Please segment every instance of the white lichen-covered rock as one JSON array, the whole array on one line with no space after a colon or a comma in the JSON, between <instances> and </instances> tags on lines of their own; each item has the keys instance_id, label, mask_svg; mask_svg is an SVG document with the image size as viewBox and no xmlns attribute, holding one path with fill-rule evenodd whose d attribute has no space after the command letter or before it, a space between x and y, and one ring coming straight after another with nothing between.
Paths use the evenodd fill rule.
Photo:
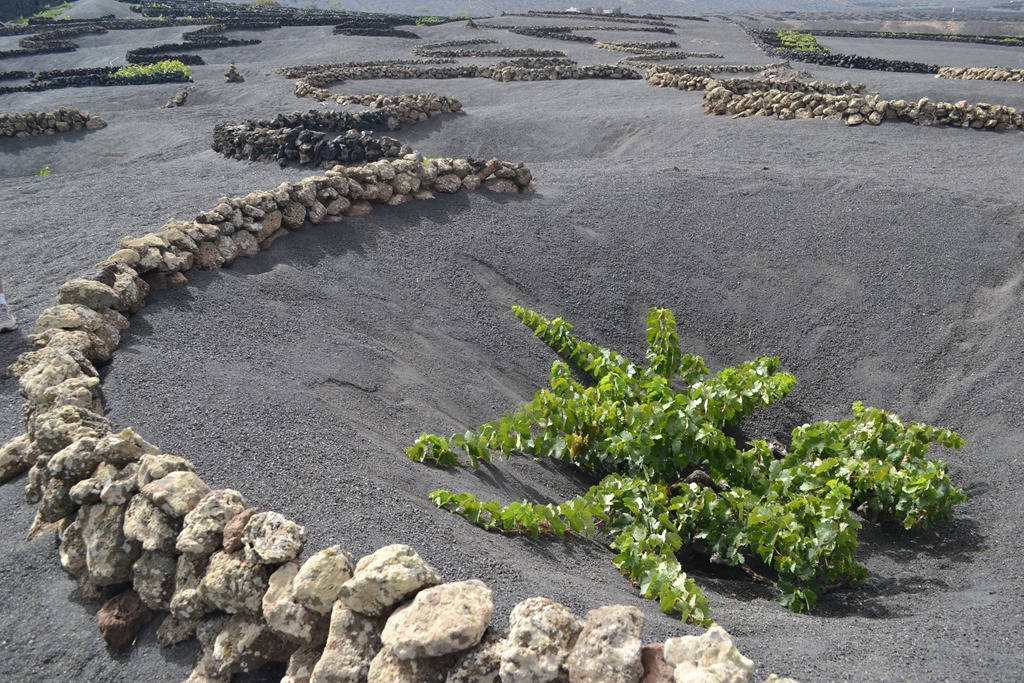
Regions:
<instances>
[{"instance_id":1,"label":"white lichen-covered rock","mask_svg":"<svg viewBox=\"0 0 1024 683\"><path fill-rule=\"evenodd\" d=\"M184 553L178 557L175 575L175 590L170 602L169 610L176 620L185 624L192 624L205 614L213 609L203 597L202 582L207 570L209 562L209 556Z\"/></svg>"},{"instance_id":2,"label":"white lichen-covered rock","mask_svg":"<svg viewBox=\"0 0 1024 683\"><path fill-rule=\"evenodd\" d=\"M79 577L87 570L86 553L86 548L82 534L82 526L77 514L74 519L66 518L61 523L58 533L60 541L58 551L62 567L70 574L75 577Z\"/></svg>"},{"instance_id":3,"label":"white lichen-covered rock","mask_svg":"<svg viewBox=\"0 0 1024 683\"><path fill-rule=\"evenodd\" d=\"M126 510L124 524L124 534L127 539L139 542L144 550L169 552L173 550L176 538L181 527L181 520L165 512L152 501L144 495L135 495L131 500Z\"/></svg>"},{"instance_id":4,"label":"white lichen-covered rock","mask_svg":"<svg viewBox=\"0 0 1024 683\"><path fill-rule=\"evenodd\" d=\"M195 471L192 463L186 459L179 456L160 453L143 455L139 460L139 469L138 474L139 486L143 487L166 476L171 472L182 471Z\"/></svg>"},{"instance_id":5,"label":"white lichen-covered rock","mask_svg":"<svg viewBox=\"0 0 1024 683\"><path fill-rule=\"evenodd\" d=\"M317 553L304 562L293 580L294 599L310 609L323 614L329 614L340 592L342 585L352 577L354 566L351 557L338 546L332 546Z\"/></svg>"},{"instance_id":6,"label":"white lichen-covered rock","mask_svg":"<svg viewBox=\"0 0 1024 683\"><path fill-rule=\"evenodd\" d=\"M127 428L119 433L112 433L105 436L97 442L94 453L103 461L118 467L122 467L138 461L145 455L156 455L159 451L156 446L149 443L139 435L131 428Z\"/></svg>"},{"instance_id":7,"label":"white lichen-covered rock","mask_svg":"<svg viewBox=\"0 0 1024 683\"><path fill-rule=\"evenodd\" d=\"M34 464L40 453L26 433L22 434L3 445L0 449L0 484L4 483L27 470Z\"/></svg>"},{"instance_id":8,"label":"white lichen-covered rock","mask_svg":"<svg viewBox=\"0 0 1024 683\"><path fill-rule=\"evenodd\" d=\"M268 580L265 567L260 563L249 561L243 553L235 553L229 554L222 551L213 554L199 588L202 598L208 603L216 608L232 614L244 612L249 613L261 613L263 598L268 586Z\"/></svg>"},{"instance_id":9,"label":"white lichen-covered rock","mask_svg":"<svg viewBox=\"0 0 1024 683\"><path fill-rule=\"evenodd\" d=\"M238 491L227 489L210 491L185 517L183 528L176 541L177 551L200 554L211 554L221 546L224 527L227 522L246 507L244 498Z\"/></svg>"},{"instance_id":10,"label":"white lichen-covered rock","mask_svg":"<svg viewBox=\"0 0 1024 683\"><path fill-rule=\"evenodd\" d=\"M488 627L493 610L492 592L482 581L474 580L439 585L419 591L410 603L399 608L389 617L382 634L382 643L396 657L407 660L445 655L463 651L478 644Z\"/></svg>"},{"instance_id":11,"label":"white lichen-covered rock","mask_svg":"<svg viewBox=\"0 0 1024 683\"><path fill-rule=\"evenodd\" d=\"M242 540L247 558L251 561L266 564L279 564L291 561L301 554L306 538L305 528L275 512L260 512L252 516L245 527Z\"/></svg>"},{"instance_id":12,"label":"white lichen-covered rock","mask_svg":"<svg viewBox=\"0 0 1024 683\"><path fill-rule=\"evenodd\" d=\"M149 499L164 512L177 518L181 518L187 515L210 491L209 487L194 471L174 471L148 484L141 488L141 494Z\"/></svg>"},{"instance_id":13,"label":"white lichen-covered rock","mask_svg":"<svg viewBox=\"0 0 1024 683\"><path fill-rule=\"evenodd\" d=\"M177 560L174 556L158 552L144 551L133 567L133 587L147 607L155 611L165 611L169 609L170 601L174 591Z\"/></svg>"},{"instance_id":14,"label":"white lichen-covered rock","mask_svg":"<svg viewBox=\"0 0 1024 683\"><path fill-rule=\"evenodd\" d=\"M327 615L310 609L295 600L293 582L299 570L299 563L294 561L282 565L270 576L267 590L263 598L262 605L264 618L271 629L288 639L301 645L321 645L326 641L329 622Z\"/></svg>"},{"instance_id":15,"label":"white lichen-covered rock","mask_svg":"<svg viewBox=\"0 0 1024 683\"><path fill-rule=\"evenodd\" d=\"M492 632L488 632L479 645L464 654L451 669L444 683L500 683L501 650L503 646L504 634L496 634Z\"/></svg>"},{"instance_id":16,"label":"white lichen-covered rock","mask_svg":"<svg viewBox=\"0 0 1024 683\"><path fill-rule=\"evenodd\" d=\"M582 622L565 606L546 598L537 597L525 600L514 607L509 617L509 633L502 649L500 675L503 683L544 683L567 680L567 659L582 628Z\"/></svg>"},{"instance_id":17,"label":"white lichen-covered rock","mask_svg":"<svg viewBox=\"0 0 1024 683\"><path fill-rule=\"evenodd\" d=\"M755 669L754 662L740 653L733 643L728 633L718 625L714 625L700 636L685 636L668 639L665 643L664 660L675 667L674 678L676 683L746 683Z\"/></svg>"},{"instance_id":18,"label":"white lichen-covered rock","mask_svg":"<svg viewBox=\"0 0 1024 683\"><path fill-rule=\"evenodd\" d=\"M47 462L47 469L50 475L68 482L75 483L90 476L101 462L100 458L94 453L97 442L96 438L86 437L78 439L51 457Z\"/></svg>"},{"instance_id":19,"label":"white lichen-covered rock","mask_svg":"<svg viewBox=\"0 0 1024 683\"><path fill-rule=\"evenodd\" d=\"M110 506L99 504L83 507L79 512L83 540L86 550L86 562L89 583L95 586L104 586L127 582L131 579L132 566L142 551L138 544L129 540L124 536L123 527L126 505Z\"/></svg>"},{"instance_id":20,"label":"white lichen-covered rock","mask_svg":"<svg viewBox=\"0 0 1024 683\"><path fill-rule=\"evenodd\" d=\"M89 280L81 279L66 282L60 286L56 299L56 304L79 304L95 310L114 307L119 304L120 298L113 288L100 282Z\"/></svg>"},{"instance_id":21,"label":"white lichen-covered rock","mask_svg":"<svg viewBox=\"0 0 1024 683\"><path fill-rule=\"evenodd\" d=\"M366 683L444 683L448 671L455 658L451 655L437 657L417 659L402 659L396 656L386 647L380 650L371 662Z\"/></svg>"},{"instance_id":22,"label":"white lichen-covered rock","mask_svg":"<svg viewBox=\"0 0 1024 683\"><path fill-rule=\"evenodd\" d=\"M384 547L359 560L352 578L341 587L338 598L352 610L370 616L379 616L387 613L394 607L423 588L439 584L442 580L437 571L429 565L409 546L396 544Z\"/></svg>"},{"instance_id":23,"label":"white lichen-covered rock","mask_svg":"<svg viewBox=\"0 0 1024 683\"><path fill-rule=\"evenodd\" d=\"M599 607L585 615L582 629L567 662L570 683L638 683L644 672L641 660L642 643L641 634L644 622L643 613L635 607L619 605Z\"/></svg>"},{"instance_id":24,"label":"white lichen-covered rock","mask_svg":"<svg viewBox=\"0 0 1024 683\"><path fill-rule=\"evenodd\" d=\"M321 656L312 673L311 683L349 683L353 681L366 681L371 661L381 646L380 635L384 623L381 619L368 617L354 612L340 601L336 601L333 606L328 637Z\"/></svg>"}]
</instances>

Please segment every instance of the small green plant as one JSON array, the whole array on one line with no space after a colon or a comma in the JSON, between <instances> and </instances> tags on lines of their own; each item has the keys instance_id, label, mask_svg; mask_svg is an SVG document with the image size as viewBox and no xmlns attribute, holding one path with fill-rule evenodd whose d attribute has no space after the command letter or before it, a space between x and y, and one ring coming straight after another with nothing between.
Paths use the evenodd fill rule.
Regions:
<instances>
[{"instance_id":1,"label":"small green plant","mask_svg":"<svg viewBox=\"0 0 1024 683\"><path fill-rule=\"evenodd\" d=\"M678 555L684 549L710 557L715 562L742 568L754 578L777 587L782 604L797 612L813 607L824 589L865 578L867 570L855 560L861 516L872 522L893 518L909 530L949 517L952 507L967 497L950 483L944 461L924 458L933 443L959 449L963 439L947 429L902 420L896 415L855 402L852 419L803 425L794 429L788 451L756 439L741 449L725 431L755 410L784 398L796 383L792 375L781 371L779 358L765 357L711 374L701 357L681 352L674 315L670 309L653 309L648 313L646 366L638 365L612 350L575 338L568 322L514 306L515 315L556 352L590 377L589 385L576 380L566 361L556 361L551 369L549 385L525 405L495 421L449 438L425 433L406 451L412 460L444 466L490 464L493 452L555 458L604 477L584 494L559 504L481 502L473 494L438 490L429 495L435 503L484 528L508 533L592 535L599 528L610 536L616 566L636 584L644 597L658 600L662 610L698 624L710 623L710 609L700 587L685 573Z\"/></svg>"},{"instance_id":2,"label":"small green plant","mask_svg":"<svg viewBox=\"0 0 1024 683\"><path fill-rule=\"evenodd\" d=\"M127 65L120 68L112 74L114 78L127 80L141 76L160 75L172 75L184 79L191 76L192 70L190 66L186 65L179 60L163 60L156 63Z\"/></svg>"},{"instance_id":3,"label":"small green plant","mask_svg":"<svg viewBox=\"0 0 1024 683\"><path fill-rule=\"evenodd\" d=\"M817 40L813 34L800 32L795 30L778 30L777 33L782 48L800 51L819 52L830 52L831 50L821 45Z\"/></svg>"},{"instance_id":4,"label":"small green plant","mask_svg":"<svg viewBox=\"0 0 1024 683\"><path fill-rule=\"evenodd\" d=\"M446 20L436 16L428 16L426 17L422 17L416 18L415 23L418 26L427 26L441 24Z\"/></svg>"},{"instance_id":5,"label":"small green plant","mask_svg":"<svg viewBox=\"0 0 1024 683\"><path fill-rule=\"evenodd\" d=\"M52 169L48 166L43 166L35 175L39 177L47 177L51 175Z\"/></svg>"}]
</instances>

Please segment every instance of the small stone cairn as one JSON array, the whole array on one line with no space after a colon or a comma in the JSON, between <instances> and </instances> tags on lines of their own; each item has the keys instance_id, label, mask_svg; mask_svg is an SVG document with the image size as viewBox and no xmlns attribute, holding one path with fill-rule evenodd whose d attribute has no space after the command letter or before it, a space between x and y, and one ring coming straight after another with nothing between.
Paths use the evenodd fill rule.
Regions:
<instances>
[{"instance_id":1,"label":"small stone cairn","mask_svg":"<svg viewBox=\"0 0 1024 683\"><path fill-rule=\"evenodd\" d=\"M224 74L225 82L230 83L240 83L245 81L244 77L237 69L233 61L229 66L229 70Z\"/></svg>"}]
</instances>

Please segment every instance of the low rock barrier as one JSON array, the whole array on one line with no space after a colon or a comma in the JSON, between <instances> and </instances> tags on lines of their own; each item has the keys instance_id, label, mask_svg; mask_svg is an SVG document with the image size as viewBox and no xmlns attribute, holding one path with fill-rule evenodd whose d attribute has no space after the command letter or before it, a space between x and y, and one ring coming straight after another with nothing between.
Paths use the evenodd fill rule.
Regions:
<instances>
[{"instance_id":1,"label":"low rock barrier","mask_svg":"<svg viewBox=\"0 0 1024 683\"><path fill-rule=\"evenodd\" d=\"M392 130L437 116L460 111L463 106L456 99L429 94L389 96L379 94L356 96L336 96L341 104L361 104L373 107L370 111L358 112L312 110L304 113L280 114L270 120L251 120L238 124L229 122L219 124L214 128L213 149L228 157L253 161L276 161L283 166L291 162L316 165L393 159L411 153L411 149L394 138L372 136L371 130Z\"/></svg>"},{"instance_id":2,"label":"low rock barrier","mask_svg":"<svg viewBox=\"0 0 1024 683\"><path fill-rule=\"evenodd\" d=\"M10 72L0 73L0 81L17 79L22 80L28 79L28 84L0 86L0 95L15 92L38 91L71 87L96 87L119 86L190 82L191 78L179 72L140 74L127 77L114 77L119 67L101 67L97 68L52 70L37 72Z\"/></svg>"},{"instance_id":3,"label":"low rock barrier","mask_svg":"<svg viewBox=\"0 0 1024 683\"><path fill-rule=\"evenodd\" d=\"M938 72L937 77L951 79L974 80L1005 81L1020 82L1024 81L1024 69L1019 69L1008 67L996 67L992 68L980 67L941 67Z\"/></svg>"},{"instance_id":4,"label":"low rock barrier","mask_svg":"<svg viewBox=\"0 0 1024 683\"><path fill-rule=\"evenodd\" d=\"M770 56L787 60L798 61L826 66L893 72L938 74L940 66L911 61L896 60L820 51L788 49L781 47L781 40L776 31L767 29L753 29L740 25L761 49Z\"/></svg>"},{"instance_id":5,"label":"low rock barrier","mask_svg":"<svg viewBox=\"0 0 1024 683\"><path fill-rule=\"evenodd\" d=\"M816 36L831 37L872 38L967 43L1014 47L1024 46L1024 37L1018 36L1002 36L911 32L873 31L839 30L831 29L811 29L809 32Z\"/></svg>"},{"instance_id":6,"label":"low rock barrier","mask_svg":"<svg viewBox=\"0 0 1024 683\"><path fill-rule=\"evenodd\" d=\"M422 56L431 56L427 53L436 50L455 47L461 47L477 45L491 45L498 44L498 41L491 39L457 39L451 40L422 43L413 47L412 50L415 54Z\"/></svg>"},{"instance_id":7,"label":"low rock barrier","mask_svg":"<svg viewBox=\"0 0 1024 683\"><path fill-rule=\"evenodd\" d=\"M77 43L64 39L74 36L93 33L98 34L106 33L107 29L95 24L84 24L75 26L55 28L28 35L18 41L19 49L0 51L0 58L24 56L34 54L71 52L77 49Z\"/></svg>"},{"instance_id":8,"label":"low rock barrier","mask_svg":"<svg viewBox=\"0 0 1024 683\"><path fill-rule=\"evenodd\" d=\"M165 59L167 54L183 50L190 51L253 45L261 43L259 39L242 39L228 38L218 34L230 29L227 24L216 24L182 34L183 43L171 43L137 48L126 52L126 61L130 63L143 63L152 62L154 58ZM277 28L280 24L265 22L250 22L249 28Z\"/></svg>"},{"instance_id":9,"label":"low rock barrier","mask_svg":"<svg viewBox=\"0 0 1024 683\"><path fill-rule=\"evenodd\" d=\"M1024 129L1024 117L1013 107L983 103L971 104L964 101L954 103L930 101L927 97L913 103L902 100L886 100L875 94L834 94L817 92L786 91L775 89L761 90L740 94L720 85L706 90L704 98L704 113L738 117L751 116L774 116L782 120L817 118L836 121L843 120L849 127L865 123L878 125L887 120L896 120L923 125L943 125L975 129L1004 131Z\"/></svg>"},{"instance_id":10,"label":"low rock barrier","mask_svg":"<svg viewBox=\"0 0 1024 683\"><path fill-rule=\"evenodd\" d=\"M483 58L488 57L509 58L532 57L566 57L564 52L556 50L545 50L530 48L521 49L501 48L490 50L458 49L441 49L425 50L417 53L425 56L443 58Z\"/></svg>"},{"instance_id":11,"label":"low rock barrier","mask_svg":"<svg viewBox=\"0 0 1024 683\"><path fill-rule=\"evenodd\" d=\"M52 112L0 113L0 134L5 137L12 137L23 138L45 134L49 135L84 129L99 129L107 126L104 120L87 112L65 107L61 107Z\"/></svg>"},{"instance_id":12,"label":"low rock barrier","mask_svg":"<svg viewBox=\"0 0 1024 683\"><path fill-rule=\"evenodd\" d=\"M878 125L887 120L896 120L923 125L943 125L984 130L1015 131L1024 128L1023 116L1013 107L983 103L971 104L964 101L954 103L930 101L927 97L913 103L901 99L887 100L876 94L866 93L866 86L845 81L837 85L821 82L806 82L795 79L747 78L715 79L698 67L661 70L657 66L647 71L646 80L657 87L669 87L687 91L704 91L704 113L737 117L756 116L774 116L780 120L809 119L843 120L849 127L866 123Z\"/></svg>"},{"instance_id":13,"label":"low rock barrier","mask_svg":"<svg viewBox=\"0 0 1024 683\"><path fill-rule=\"evenodd\" d=\"M332 97L326 86L343 83L349 80L384 79L431 79L486 78L502 82L600 78L615 79L639 79L640 75L633 69L617 65L580 65L568 60L535 58L491 65L459 65L424 68L416 64L400 63L367 66L345 65L329 65L322 68L302 67L281 69L275 72L289 78L297 78L295 89L296 96L324 100Z\"/></svg>"},{"instance_id":14,"label":"low rock barrier","mask_svg":"<svg viewBox=\"0 0 1024 683\"><path fill-rule=\"evenodd\" d=\"M755 668L720 627L650 645L642 644L643 613L631 606L605 606L578 617L563 605L544 598L529 598L512 609L506 630L492 626L492 589L476 579L449 584L408 545L388 545L356 561L338 544L306 555L306 528L278 513L253 507L238 490L209 488L186 457L165 453L130 427L118 431L105 417L98 366L109 361L131 316L143 308L152 289L187 283L187 271L217 269L267 248L283 233L371 212L374 204L395 204L481 186L497 192L533 192L532 174L523 164L459 159L422 160L412 156L355 167L336 166L324 174L240 197L224 198L191 221L171 220L156 232L122 239L120 248L90 272L59 287L55 305L38 316L31 338L37 350L23 354L11 367L24 399L25 433L0 448L0 483L27 471L26 500L38 507L29 538L56 531L59 561L88 600L110 596L96 616L101 636L114 648L128 647L145 622L160 616L156 639L165 648L195 637L202 648L188 683L228 683L234 674L254 671L271 662L286 663L286 683L326 683L343 680L394 683L514 682L548 680L595 681L748 680Z\"/></svg>"}]
</instances>

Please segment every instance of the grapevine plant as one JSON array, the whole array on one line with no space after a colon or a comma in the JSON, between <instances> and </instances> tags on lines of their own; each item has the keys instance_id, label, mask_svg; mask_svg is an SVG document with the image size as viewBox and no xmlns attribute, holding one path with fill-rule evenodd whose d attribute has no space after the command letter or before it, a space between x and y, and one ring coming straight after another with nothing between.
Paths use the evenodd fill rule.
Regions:
<instances>
[{"instance_id":1,"label":"grapevine plant","mask_svg":"<svg viewBox=\"0 0 1024 683\"><path fill-rule=\"evenodd\" d=\"M958 450L964 440L948 429L903 420L895 414L854 403L852 419L803 425L793 430L789 449L757 439L740 448L725 430L755 410L784 398L796 384L793 376L780 370L780 359L768 356L711 374L700 356L681 353L675 318L670 309L652 309L648 314L646 364L638 365L614 351L573 337L571 324L560 318L549 320L533 311L513 306L514 315L563 358L552 365L549 389L540 390L531 401L497 420L449 438L425 433L406 451L412 460L444 466L490 464L493 452L555 458L604 477L582 495L558 504L482 501L469 492L434 491L429 497L437 504L486 529L508 533L592 535L599 529L610 535L615 565L636 584L644 597L658 600L662 610L697 624L711 623L707 599L679 562L680 551L694 551L776 586L783 604L797 612L812 608L825 588L866 578L866 569L855 560L861 517L873 522L891 518L911 530L949 517L952 507L967 497L951 484L944 461L924 458L934 443ZM575 380L569 362L589 376L587 384Z\"/></svg>"}]
</instances>

